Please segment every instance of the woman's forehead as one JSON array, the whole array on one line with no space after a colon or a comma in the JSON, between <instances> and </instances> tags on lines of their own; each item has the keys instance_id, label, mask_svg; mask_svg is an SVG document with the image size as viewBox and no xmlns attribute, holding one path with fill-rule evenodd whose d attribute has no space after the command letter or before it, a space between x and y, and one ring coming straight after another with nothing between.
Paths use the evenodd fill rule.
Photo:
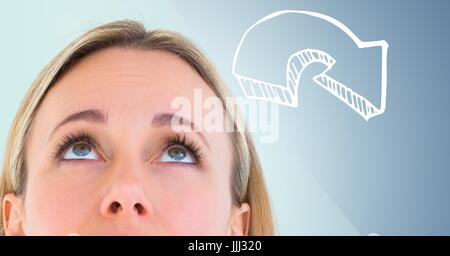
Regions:
<instances>
[{"instance_id":1,"label":"woman's forehead","mask_svg":"<svg viewBox=\"0 0 450 256\"><path fill-rule=\"evenodd\" d=\"M57 82L44 99L40 112L47 112L46 117L50 116L59 117L85 109L104 109L114 116L124 114L130 115L140 113L148 115L152 110L157 112L170 110L172 102L178 97L183 97L194 103L194 90L201 90L202 99L215 96L213 92L198 74L185 62L174 54L161 51L112 48L97 52L87 57L75 66Z\"/></svg>"},{"instance_id":2,"label":"woman's forehead","mask_svg":"<svg viewBox=\"0 0 450 256\"><path fill-rule=\"evenodd\" d=\"M107 125L111 127L124 128L139 128L148 127L154 117L162 113L170 113L180 115L184 118L193 122L198 127L202 127L202 123L197 124L194 115L195 105L201 105L207 97L216 97L214 93L198 74L185 62L173 54L160 51L138 50L113 48L98 52L86 58L76 65L56 83L46 96L36 115L34 132L50 138L53 130L65 119L74 114L89 110L97 110L107 117ZM180 97L187 99L192 108L187 111L174 108L173 101ZM221 141L228 140L228 135L217 133L204 133L207 138ZM195 93L201 90L201 100ZM207 115L209 111L202 111L201 116Z\"/></svg>"}]
</instances>

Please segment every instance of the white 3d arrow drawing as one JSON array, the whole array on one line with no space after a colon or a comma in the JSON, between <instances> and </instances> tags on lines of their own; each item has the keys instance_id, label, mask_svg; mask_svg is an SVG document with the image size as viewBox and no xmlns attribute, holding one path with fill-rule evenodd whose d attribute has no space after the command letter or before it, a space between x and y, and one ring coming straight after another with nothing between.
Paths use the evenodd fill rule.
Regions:
<instances>
[{"instance_id":1,"label":"white 3d arrow drawing","mask_svg":"<svg viewBox=\"0 0 450 256\"><path fill-rule=\"evenodd\" d=\"M238 81L244 93L247 98L257 99L271 102L290 107L298 107L298 92L300 79L305 68L312 63L320 63L325 65L326 69L319 74L313 77L313 81L341 101L347 105L367 121L371 118L384 113L386 108L387 80L387 50L389 46L387 42L383 40L362 42L347 26L335 19L326 15L314 12L295 10L283 10L267 15L249 27L243 35L235 52L233 61L232 72ZM245 41L247 36L257 27L271 20L286 14L295 14L311 16L325 21L335 26L347 35L355 43L358 48L362 48L381 47L381 68L380 103L378 107L365 97L352 89L350 85L347 85L326 74L338 61L333 58L330 54L320 49L309 48L305 49L299 49L291 54L286 63L286 84L278 84L255 77L248 76L237 71L236 64L239 58L242 45Z\"/></svg>"}]
</instances>

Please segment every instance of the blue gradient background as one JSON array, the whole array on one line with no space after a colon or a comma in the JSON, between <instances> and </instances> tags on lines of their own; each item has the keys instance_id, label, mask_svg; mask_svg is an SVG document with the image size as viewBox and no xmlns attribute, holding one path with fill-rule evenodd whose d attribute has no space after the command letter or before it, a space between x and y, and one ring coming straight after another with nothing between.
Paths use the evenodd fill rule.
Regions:
<instances>
[{"instance_id":1,"label":"blue gradient background","mask_svg":"<svg viewBox=\"0 0 450 256\"><path fill-rule=\"evenodd\" d=\"M450 3L443 1L214 1L81 1L15 1L1 4L0 11L1 34L0 49L0 152L2 156L9 127L25 92L44 65L74 38L90 28L106 22L126 18L142 21L151 29L161 28L175 30L185 34L204 50L237 97L243 95L237 82L231 74L231 66L234 52L242 34L248 27L262 17L272 12L285 9L296 9L320 12L333 17L345 24L364 41L385 39L390 45L388 56L388 88L387 109L385 113L366 122L346 106L314 84L306 85L301 89L299 108L280 107L280 138L277 144L257 144L272 199L279 235L366 235L370 233L385 235L450 235L450 163L449 158L450 146L449 121L450 103L449 46ZM267 54L267 59L278 55L275 49ZM254 134L256 142L261 134Z\"/></svg>"}]
</instances>

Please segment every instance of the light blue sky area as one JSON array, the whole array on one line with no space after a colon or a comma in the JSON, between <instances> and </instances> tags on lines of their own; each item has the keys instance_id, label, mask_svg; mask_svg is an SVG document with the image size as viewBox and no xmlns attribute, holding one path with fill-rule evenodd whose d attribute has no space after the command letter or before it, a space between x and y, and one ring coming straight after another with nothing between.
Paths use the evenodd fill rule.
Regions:
<instances>
[{"instance_id":1,"label":"light blue sky area","mask_svg":"<svg viewBox=\"0 0 450 256\"><path fill-rule=\"evenodd\" d=\"M341 21L363 40L387 40L390 45L388 57L388 86L387 109L384 114L367 122L348 107L312 82L305 83L299 91L299 104L297 108L280 107L280 138L277 144L259 143L261 134L254 135L272 198L279 234L294 235L310 234L319 235L331 234L366 235L370 233L389 234L449 234L450 165L448 154L450 147L449 106L448 38L448 2L441 1L227 1L14 1L2 4L0 11L1 36L0 47L0 152L3 156L9 126L27 89L44 65L72 40L88 29L107 22L120 19L134 19L144 22L149 29L168 29L181 32L194 41L211 59L236 96L244 96L231 71L233 54L244 31L257 20L272 12L285 9L309 10L324 13ZM254 48L262 51L268 63L280 56L282 49L269 34L266 40L273 43L272 49ZM333 45L343 65L348 68L358 70L356 55L339 52L339 46ZM306 36L314 38L314 31L306 35L296 33L296 23L285 28L290 35L281 30L275 31L292 42ZM257 72L271 73L270 67L256 65L262 61L255 53L255 60L246 59L246 65L255 65ZM362 70L349 77L349 81L363 81L371 71ZM365 89L363 82L356 87ZM377 92L370 87L369 93ZM344 76L338 72L334 76Z\"/></svg>"}]
</instances>

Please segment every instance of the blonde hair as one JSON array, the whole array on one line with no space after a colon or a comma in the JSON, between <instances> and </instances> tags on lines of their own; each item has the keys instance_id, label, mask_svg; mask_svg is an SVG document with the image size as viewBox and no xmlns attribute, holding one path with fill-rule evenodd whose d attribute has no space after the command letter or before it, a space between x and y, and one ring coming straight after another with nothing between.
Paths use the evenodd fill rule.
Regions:
<instances>
[{"instance_id":1,"label":"blonde hair","mask_svg":"<svg viewBox=\"0 0 450 256\"><path fill-rule=\"evenodd\" d=\"M82 59L94 52L111 47L118 47L166 51L177 55L190 65L203 79L221 100L224 106L226 98L229 94L224 84L208 59L190 42L179 34L172 32L159 30L147 31L141 23L126 20L109 23L90 30L70 44L49 63L41 72L28 91L18 110L10 131L7 143L0 186L0 197L3 201L5 194L12 193L23 197L26 189L27 171L25 156L26 141L30 133L32 122L37 111L46 94L57 81L62 76L74 65ZM274 235L274 229L270 204L259 160L256 151L249 133L245 130L241 132L233 132L231 136L234 151L232 185L231 192L235 204L248 203L251 207L249 235ZM0 203L0 235L4 235L3 210ZM232 111L226 108L227 112Z\"/></svg>"}]
</instances>

